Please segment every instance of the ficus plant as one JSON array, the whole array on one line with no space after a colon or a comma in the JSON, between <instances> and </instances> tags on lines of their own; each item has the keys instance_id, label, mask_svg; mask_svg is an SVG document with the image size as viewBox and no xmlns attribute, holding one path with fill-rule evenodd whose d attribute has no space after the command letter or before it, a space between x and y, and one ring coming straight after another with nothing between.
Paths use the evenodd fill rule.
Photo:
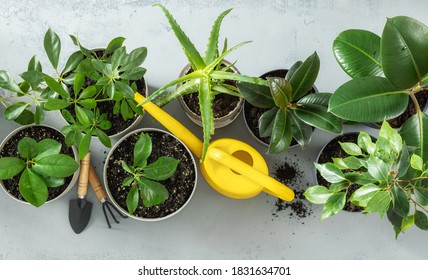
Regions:
<instances>
[{"instance_id":1,"label":"ficus plant","mask_svg":"<svg viewBox=\"0 0 428 280\"><path fill-rule=\"evenodd\" d=\"M428 166L419 155L413 152L411 147L407 146L398 132L390 126L387 121L383 121L376 143L366 132L359 132L357 143L345 142L339 144L348 157L342 158L333 158L331 163L319 164L315 163L317 170L324 179L329 182L330 186L312 186L305 191L304 195L310 202L324 205L321 218L322 220L336 214L342 210L346 202L346 198L351 185L357 186L355 191L351 195L349 199L350 203L363 208L363 213L378 213L382 219L386 215L391 223L397 236L413 225L424 230L428 230Z\"/></svg>"},{"instance_id":2,"label":"ficus plant","mask_svg":"<svg viewBox=\"0 0 428 280\"><path fill-rule=\"evenodd\" d=\"M320 62L316 51L303 62L299 61L294 64L288 71L285 77L267 77L268 86L260 85L243 82L238 82L238 88L243 97L254 106L268 110L258 120L260 136L265 137L270 136L270 140L268 153L274 154L283 152L287 150L293 138L303 147L307 145L311 139L312 131L314 127L327 131L339 134L342 130L342 120L328 112L327 107L331 93L309 93L313 87L319 71Z\"/></svg>"},{"instance_id":3,"label":"ficus plant","mask_svg":"<svg viewBox=\"0 0 428 280\"><path fill-rule=\"evenodd\" d=\"M44 139L38 142L30 137L24 137L18 143L18 157L0 157L0 180L8 180L15 176L19 176L19 191L25 200L36 207L43 205L48 200L48 188L54 188L64 185L66 177L73 175L78 168L78 164L72 157L60 153L62 144L52 139Z\"/></svg>"},{"instance_id":4,"label":"ficus plant","mask_svg":"<svg viewBox=\"0 0 428 280\"><path fill-rule=\"evenodd\" d=\"M218 46L220 27L224 18L231 10L231 8L221 13L215 21L212 27L204 55L200 53L167 9L160 4L154 5L160 7L165 15L176 37L180 43L193 71L168 83L157 90L148 98L146 102L153 100L159 106L163 106L177 98L194 92L198 92L203 129L203 136L204 142L202 156L203 161L209 143L214 132L213 99L218 94L228 94L239 97L242 97L236 87L227 83L229 81L245 81L251 83L267 85L267 82L261 79L246 76L228 71L234 64L226 66L222 63L225 57L235 50L248 42L241 43L229 49L225 40L222 51ZM165 92L168 88L178 85L180 85L169 92Z\"/></svg>"},{"instance_id":5,"label":"ficus plant","mask_svg":"<svg viewBox=\"0 0 428 280\"><path fill-rule=\"evenodd\" d=\"M168 156L161 156L152 163L148 164L148 159L152 153L152 141L149 135L143 132L142 131L134 147L133 156L133 164L122 161L122 169L130 175L124 179L123 186L131 187L130 188L126 201L127 208L130 214L134 213L138 206L140 199L145 207L149 207L163 203L169 196L167 188L159 182L170 178L176 171L176 169L180 161Z\"/></svg>"},{"instance_id":6,"label":"ficus plant","mask_svg":"<svg viewBox=\"0 0 428 280\"><path fill-rule=\"evenodd\" d=\"M420 92L427 93L428 85L428 26L410 17L399 16L387 19L381 37L367 30L347 30L339 34L333 44L333 51L340 66L352 79L338 88L331 97L329 103L329 110L334 114L342 118L357 122L378 122L396 117L404 112L408 105L409 99L415 104L416 114L407 120L400 129L400 133L407 145L417 148L416 152L422 157L424 164L428 159L428 117L423 111L417 101L415 94Z\"/></svg>"},{"instance_id":7,"label":"ficus plant","mask_svg":"<svg viewBox=\"0 0 428 280\"><path fill-rule=\"evenodd\" d=\"M114 102L112 113L121 115L124 120L133 118L135 114L142 115L143 111L133 99L137 87L135 82L144 76L146 69L140 67L147 55L147 49L143 47L137 48L128 54L125 46L121 46L125 39L121 37L111 40L105 49L97 50L90 50L82 46L78 39L74 35L70 36L73 42L80 49L69 56L62 70L59 65L61 46L61 40L56 33L49 29L46 33L44 39L44 48L55 73L54 77L44 73L41 64L35 56L30 60L27 71L19 75L23 80L20 84L16 83L8 72L0 70L0 87L14 93L13 103L9 104L3 102L6 107L4 114L6 120L14 120L21 124L39 123L43 121L44 111L59 110L64 118L69 123L62 130L66 137L66 145L77 144L79 152L79 157L83 158L88 152L92 136L97 136L105 146L111 147L111 141L106 132L112 125L106 113L100 111L99 107L102 102ZM34 113L29 109L35 107Z\"/></svg>"}]
</instances>

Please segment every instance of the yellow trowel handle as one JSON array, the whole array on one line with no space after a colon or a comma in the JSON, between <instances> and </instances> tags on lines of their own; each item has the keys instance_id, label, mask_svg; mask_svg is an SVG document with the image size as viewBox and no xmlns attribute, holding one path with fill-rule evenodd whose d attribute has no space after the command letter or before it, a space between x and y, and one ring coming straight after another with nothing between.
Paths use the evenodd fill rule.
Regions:
<instances>
[{"instance_id":1,"label":"yellow trowel handle","mask_svg":"<svg viewBox=\"0 0 428 280\"><path fill-rule=\"evenodd\" d=\"M294 198L294 192L288 187L267 175L266 175L254 168L240 160L226 153L221 150L214 147L209 147L207 153L207 157L216 161L228 167L234 171L248 178L263 187L263 191L287 201L292 201Z\"/></svg>"},{"instance_id":2,"label":"yellow trowel handle","mask_svg":"<svg viewBox=\"0 0 428 280\"><path fill-rule=\"evenodd\" d=\"M179 122L163 110L151 102L149 102L142 104L143 108L167 129L178 138L185 143L186 146L193 152L196 157L200 159L202 155L203 143L191 132ZM134 100L139 104L145 101L147 99L138 93L135 93Z\"/></svg>"}]
</instances>

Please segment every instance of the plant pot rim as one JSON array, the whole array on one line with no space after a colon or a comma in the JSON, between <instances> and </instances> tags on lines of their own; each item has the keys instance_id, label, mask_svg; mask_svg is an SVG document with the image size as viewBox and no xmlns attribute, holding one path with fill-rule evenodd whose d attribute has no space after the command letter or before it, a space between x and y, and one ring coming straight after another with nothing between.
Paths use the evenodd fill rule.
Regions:
<instances>
[{"instance_id":1,"label":"plant pot rim","mask_svg":"<svg viewBox=\"0 0 428 280\"><path fill-rule=\"evenodd\" d=\"M75 172L69 184L63 192L59 195L53 199L49 200L48 200L44 203L47 204L57 200L66 195L74 186L77 181L79 174L80 166L80 162L78 152L75 146L73 146L69 147L73 150L74 158L77 163L78 163L79 167ZM0 151L2 150L7 141L20 131L29 127L37 126L41 126L56 130L58 132L62 135L61 131L54 127L49 125L43 124L31 124L27 125L24 125L17 128L10 132L3 140L0 145ZM12 198L16 201L24 204L31 205L31 204L26 201L18 199L7 191L3 183L3 180L0 180L0 185L7 195Z\"/></svg>"},{"instance_id":2,"label":"plant pot rim","mask_svg":"<svg viewBox=\"0 0 428 280\"><path fill-rule=\"evenodd\" d=\"M215 128L221 128L226 126L233 122L239 115L242 109L244 102L244 98L239 98L239 101L235 108L226 115L219 118L214 118L214 124ZM179 103L185 112L188 117L196 124L202 127L202 117L193 112L187 105L182 96L177 97ZM179 77L183 76L191 69L191 65L187 64L180 73ZM234 66L230 67L236 74L240 74L239 70ZM231 64L231 63L224 59L223 62L227 66ZM179 87L180 85L176 86Z\"/></svg>"},{"instance_id":3,"label":"plant pot rim","mask_svg":"<svg viewBox=\"0 0 428 280\"><path fill-rule=\"evenodd\" d=\"M135 130L128 133L119 140L110 150L108 154L104 165L103 172L103 178L105 186L106 192L110 200L115 206L119 211L127 216L140 221L149 222L155 222L167 219L175 215L181 211L189 202L193 196L194 193L197 186L197 167L196 162L192 154L187 146L179 139L171 133L167 131L161 129L155 128L142 128ZM171 136L184 146L186 150L189 154L192 160L194 172L195 172L195 179L193 185L192 191L189 197L185 203L176 211L168 215L162 217L156 218L145 218L137 217L131 214L120 206L115 200L110 192L107 177L107 170L109 159L119 144L127 138L134 134L148 131L153 131L162 133L167 134Z\"/></svg>"}]
</instances>

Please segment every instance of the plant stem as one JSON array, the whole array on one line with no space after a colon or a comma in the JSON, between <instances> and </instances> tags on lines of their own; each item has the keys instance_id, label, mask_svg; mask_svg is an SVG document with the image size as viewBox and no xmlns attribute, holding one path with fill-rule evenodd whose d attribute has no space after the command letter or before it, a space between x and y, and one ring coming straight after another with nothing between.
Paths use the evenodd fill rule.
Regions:
<instances>
[{"instance_id":1,"label":"plant stem","mask_svg":"<svg viewBox=\"0 0 428 280\"><path fill-rule=\"evenodd\" d=\"M410 92L410 97L412 100L415 106L416 111L417 113L421 112L421 110L418 102L415 96L415 92Z\"/></svg>"}]
</instances>

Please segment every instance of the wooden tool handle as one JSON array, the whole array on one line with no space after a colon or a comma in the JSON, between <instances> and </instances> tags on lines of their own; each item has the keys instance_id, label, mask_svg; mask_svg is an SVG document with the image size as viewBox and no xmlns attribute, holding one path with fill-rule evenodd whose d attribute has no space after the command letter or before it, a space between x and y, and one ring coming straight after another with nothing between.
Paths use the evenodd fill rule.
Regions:
<instances>
[{"instance_id":1,"label":"wooden tool handle","mask_svg":"<svg viewBox=\"0 0 428 280\"><path fill-rule=\"evenodd\" d=\"M87 194L87 189L89 173L90 159L90 152L88 152L84 158L80 161L80 168L78 184L78 189L77 193L79 198L85 198Z\"/></svg>"},{"instance_id":2,"label":"wooden tool handle","mask_svg":"<svg viewBox=\"0 0 428 280\"><path fill-rule=\"evenodd\" d=\"M98 200L102 202L102 201L106 199L107 196L99 179L92 165L90 165L89 168L89 181L94 192Z\"/></svg>"}]
</instances>

